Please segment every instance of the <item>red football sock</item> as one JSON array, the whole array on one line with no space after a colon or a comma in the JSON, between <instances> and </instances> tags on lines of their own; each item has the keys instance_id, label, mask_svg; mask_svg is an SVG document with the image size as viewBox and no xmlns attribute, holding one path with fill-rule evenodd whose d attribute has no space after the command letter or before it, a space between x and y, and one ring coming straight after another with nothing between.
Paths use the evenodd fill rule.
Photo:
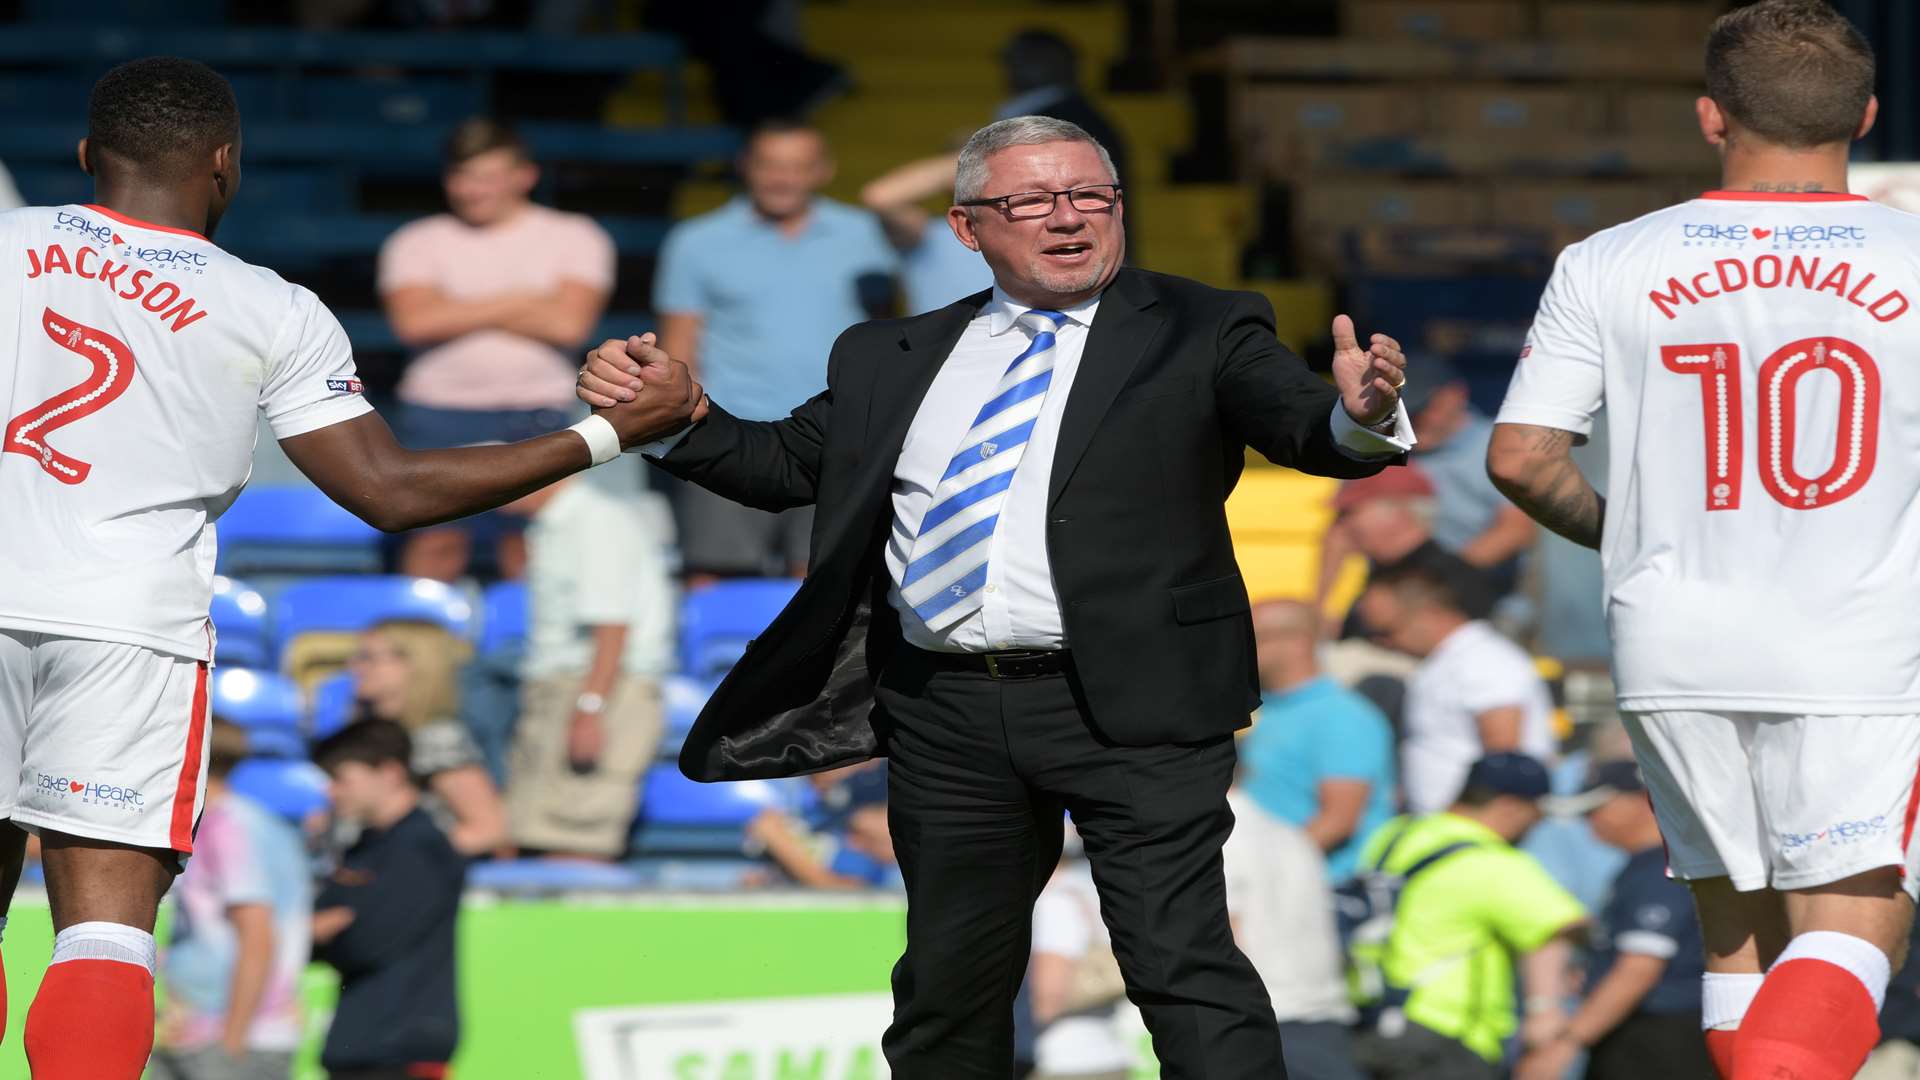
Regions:
<instances>
[{"instance_id":1,"label":"red football sock","mask_svg":"<svg viewBox=\"0 0 1920 1080\"><path fill-rule=\"evenodd\" d=\"M1773 966L1737 1032L1737 1061L1732 1080L1852 1080L1878 1041L1879 1030L1873 998L1859 978L1837 964L1802 957Z\"/></svg>"},{"instance_id":2,"label":"red football sock","mask_svg":"<svg viewBox=\"0 0 1920 1080\"><path fill-rule=\"evenodd\" d=\"M153 1046L155 1019L153 978L144 967L115 960L80 959L51 964L30 1009L23 1041L34 1080L140 1080Z\"/></svg>"},{"instance_id":3,"label":"red football sock","mask_svg":"<svg viewBox=\"0 0 1920 1080\"><path fill-rule=\"evenodd\" d=\"M1725 1080L1731 1080L1734 1074L1734 1049L1739 1029L1709 1029L1704 1032L1707 1049L1711 1060L1719 1076Z\"/></svg>"}]
</instances>

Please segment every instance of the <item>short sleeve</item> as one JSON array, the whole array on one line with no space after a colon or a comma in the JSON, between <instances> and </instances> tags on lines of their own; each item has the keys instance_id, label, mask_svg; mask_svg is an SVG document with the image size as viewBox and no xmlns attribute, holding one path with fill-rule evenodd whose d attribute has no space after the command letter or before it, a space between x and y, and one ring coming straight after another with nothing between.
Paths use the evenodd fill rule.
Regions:
<instances>
[{"instance_id":1,"label":"short sleeve","mask_svg":"<svg viewBox=\"0 0 1920 1080\"><path fill-rule=\"evenodd\" d=\"M389 236L380 249L377 268L377 291L384 294L403 287L437 285L441 278L435 254L430 218L404 226Z\"/></svg>"},{"instance_id":2,"label":"short sleeve","mask_svg":"<svg viewBox=\"0 0 1920 1080\"><path fill-rule=\"evenodd\" d=\"M207 860L213 890L225 906L271 902L273 893L263 859L243 820L230 811L218 817L216 826L201 838L202 853L214 856Z\"/></svg>"},{"instance_id":3,"label":"short sleeve","mask_svg":"<svg viewBox=\"0 0 1920 1080\"><path fill-rule=\"evenodd\" d=\"M1034 906L1033 919L1032 952L1047 953L1077 959L1085 955L1090 948L1092 935L1082 903L1066 889L1056 884L1043 891Z\"/></svg>"},{"instance_id":4,"label":"short sleeve","mask_svg":"<svg viewBox=\"0 0 1920 1080\"><path fill-rule=\"evenodd\" d=\"M1456 691L1463 706L1476 714L1501 707L1526 705L1540 697L1539 677L1526 656L1516 651L1489 648L1478 651L1470 663L1456 664Z\"/></svg>"},{"instance_id":5,"label":"short sleeve","mask_svg":"<svg viewBox=\"0 0 1920 1080\"><path fill-rule=\"evenodd\" d=\"M1317 724L1315 754L1317 779L1341 779L1377 781L1392 755L1391 734L1386 721L1368 702L1354 699L1334 715L1338 722Z\"/></svg>"},{"instance_id":6,"label":"short sleeve","mask_svg":"<svg viewBox=\"0 0 1920 1080\"><path fill-rule=\"evenodd\" d=\"M460 723L450 720L429 723L411 732L412 753L410 767L416 776L425 778L455 769L483 764L483 759L478 746Z\"/></svg>"},{"instance_id":7,"label":"short sleeve","mask_svg":"<svg viewBox=\"0 0 1920 1080\"><path fill-rule=\"evenodd\" d=\"M261 391L260 406L276 439L282 440L358 417L373 409L364 396L347 336L336 317L308 290L294 286L294 302L276 340Z\"/></svg>"},{"instance_id":8,"label":"short sleeve","mask_svg":"<svg viewBox=\"0 0 1920 1080\"><path fill-rule=\"evenodd\" d=\"M868 264L860 269L864 272L877 272L891 274L899 271L901 260L897 248L887 239L884 228L877 214L866 211L860 211L864 253L863 258Z\"/></svg>"},{"instance_id":9,"label":"short sleeve","mask_svg":"<svg viewBox=\"0 0 1920 1080\"><path fill-rule=\"evenodd\" d=\"M574 602L579 626L630 625L636 616L638 593L653 557L652 546L646 529L626 506L610 506L600 512L573 519L566 548L579 566L593 568L589 587L581 589Z\"/></svg>"},{"instance_id":10,"label":"short sleeve","mask_svg":"<svg viewBox=\"0 0 1920 1080\"><path fill-rule=\"evenodd\" d=\"M1610 907L1610 932L1615 948L1621 952L1671 959L1680 951L1679 934L1693 916L1688 895L1684 888L1662 878L1654 879L1639 878L1629 883L1625 882Z\"/></svg>"},{"instance_id":11,"label":"short sleeve","mask_svg":"<svg viewBox=\"0 0 1920 1080\"><path fill-rule=\"evenodd\" d=\"M613 241L606 231L591 218L582 215L573 218L572 248L561 276L563 280L575 281L600 291L611 291L615 282L617 254Z\"/></svg>"},{"instance_id":12,"label":"short sleeve","mask_svg":"<svg viewBox=\"0 0 1920 1080\"><path fill-rule=\"evenodd\" d=\"M1556 882L1538 861L1520 851L1486 851L1463 856L1462 871L1470 870L1484 881L1499 881L1500 888L1480 891L1481 912L1492 933L1515 952L1524 953L1539 948L1562 931L1587 919L1587 911L1573 895Z\"/></svg>"},{"instance_id":13,"label":"short sleeve","mask_svg":"<svg viewBox=\"0 0 1920 1080\"><path fill-rule=\"evenodd\" d=\"M1535 425L1587 435L1604 400L1602 340L1587 281L1585 245L1575 245L1563 252L1547 285L1496 422Z\"/></svg>"},{"instance_id":14,"label":"short sleeve","mask_svg":"<svg viewBox=\"0 0 1920 1080\"><path fill-rule=\"evenodd\" d=\"M653 301L655 312L662 314L703 314L709 306L700 282L700 269L694 241L689 235L687 225L681 225L670 230L663 243L656 270Z\"/></svg>"}]
</instances>

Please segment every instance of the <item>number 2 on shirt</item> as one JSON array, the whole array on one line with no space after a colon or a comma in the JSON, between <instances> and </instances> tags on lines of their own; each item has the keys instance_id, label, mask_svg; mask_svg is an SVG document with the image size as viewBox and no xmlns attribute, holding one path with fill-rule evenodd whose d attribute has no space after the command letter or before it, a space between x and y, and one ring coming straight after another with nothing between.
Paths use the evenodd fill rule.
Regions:
<instances>
[{"instance_id":1,"label":"number 2 on shirt","mask_svg":"<svg viewBox=\"0 0 1920 1080\"><path fill-rule=\"evenodd\" d=\"M43 312L43 330L57 344L91 363L92 375L77 385L12 418L6 426L0 452L19 453L36 459L45 472L62 482L73 486L84 482L92 466L59 451L49 443L50 433L96 412L118 398L131 383L135 371L134 355L124 342L102 331L78 323L47 308Z\"/></svg>"},{"instance_id":2,"label":"number 2 on shirt","mask_svg":"<svg viewBox=\"0 0 1920 1080\"><path fill-rule=\"evenodd\" d=\"M1761 482L1771 497L1789 509L1810 510L1838 503L1864 487L1874 468L1879 424L1880 375L1874 359L1858 345L1837 337L1811 337L1789 343L1771 353L1759 368L1757 444ZM1708 511L1738 509L1742 490L1743 410L1740 388L1740 345L1729 342L1660 347L1662 362L1669 371L1699 379L1704 420ZM1796 390L1800 379L1817 370L1836 376L1841 388L1840 414L1831 466L1817 478L1804 477L1795 466Z\"/></svg>"}]
</instances>

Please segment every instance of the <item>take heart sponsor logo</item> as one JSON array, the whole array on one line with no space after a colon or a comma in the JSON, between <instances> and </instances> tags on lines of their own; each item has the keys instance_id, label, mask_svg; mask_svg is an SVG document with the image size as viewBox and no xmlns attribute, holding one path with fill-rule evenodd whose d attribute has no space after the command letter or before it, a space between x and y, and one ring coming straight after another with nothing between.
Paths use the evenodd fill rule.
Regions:
<instances>
[{"instance_id":1,"label":"take heart sponsor logo","mask_svg":"<svg viewBox=\"0 0 1920 1080\"><path fill-rule=\"evenodd\" d=\"M1773 229L1756 227L1752 229L1752 235L1758 239L1765 239L1772 235Z\"/></svg>"}]
</instances>

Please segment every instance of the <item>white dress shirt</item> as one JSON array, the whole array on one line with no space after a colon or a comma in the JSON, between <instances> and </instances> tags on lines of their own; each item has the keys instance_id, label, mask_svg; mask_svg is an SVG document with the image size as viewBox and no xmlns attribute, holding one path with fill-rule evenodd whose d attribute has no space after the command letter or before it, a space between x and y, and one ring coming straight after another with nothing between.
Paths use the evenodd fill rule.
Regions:
<instances>
[{"instance_id":1,"label":"white dress shirt","mask_svg":"<svg viewBox=\"0 0 1920 1080\"><path fill-rule=\"evenodd\" d=\"M932 382L910 426L895 468L891 496L892 523L885 557L892 582L887 597L900 616L904 639L914 647L937 652L979 652L1015 649L1055 650L1065 648L1065 634L1046 544L1046 505L1061 418L1099 305L1099 296L1060 311L1069 319L1056 334L1052 375L1043 406L1003 503L988 549L988 572L980 609L941 631L931 631L899 594L913 540L940 480L982 405L989 400L1010 363L1032 342L1015 320L1033 308L1014 301L996 284L989 301L969 323ZM1332 436L1342 452L1362 461L1407 452L1416 442L1403 405L1397 406L1394 435L1384 435L1359 426L1336 401L1331 416ZM635 449L654 457L664 456L685 437L685 432Z\"/></svg>"},{"instance_id":2,"label":"white dress shirt","mask_svg":"<svg viewBox=\"0 0 1920 1080\"><path fill-rule=\"evenodd\" d=\"M891 494L892 522L886 557L892 583L887 597L900 616L905 641L928 651L961 652L1065 648L1065 633L1047 550L1046 507L1060 423L1101 298L1060 310L1069 320L1056 334L1052 376L1044 403L1004 501L988 550L988 572L980 609L941 631L930 630L900 595L899 587L919 524L930 506L934 491L982 405L991 397L1008 365L1032 340L1015 321L1032 307L1017 303L996 285L989 303L972 319L934 379L911 424L895 470ZM1361 458L1391 455L1409 448L1412 432L1401 409L1392 438L1360 428L1337 403L1333 412L1334 436L1344 451Z\"/></svg>"}]
</instances>

